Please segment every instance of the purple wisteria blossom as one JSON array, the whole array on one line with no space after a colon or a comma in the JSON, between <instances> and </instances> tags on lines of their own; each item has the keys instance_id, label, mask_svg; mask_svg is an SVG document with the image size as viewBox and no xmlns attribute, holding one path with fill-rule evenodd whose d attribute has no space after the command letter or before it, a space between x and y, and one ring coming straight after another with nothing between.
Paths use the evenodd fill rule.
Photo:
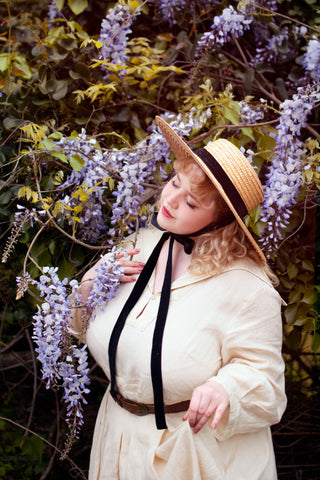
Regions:
<instances>
[{"instance_id":1,"label":"purple wisteria blossom","mask_svg":"<svg viewBox=\"0 0 320 480\"><path fill-rule=\"evenodd\" d=\"M67 158L71 158L74 155L80 155L84 166L79 170L72 170L71 174L67 177L64 183L59 187L62 191L68 187L78 187L82 186L84 191L88 193L86 199L81 202L82 211L78 213L79 223L79 227L78 236L90 243L96 243L99 238L105 233L106 227L103 218L102 208L105 204L104 195L105 189L109 187L110 171L108 163L109 152L102 152L96 140L87 138L84 128L78 137L62 138L57 144L57 148L62 149ZM68 209L73 209L79 204L79 200L77 196L67 195L61 199L61 203L66 205L65 215L68 219ZM69 214L70 223L72 223L73 214Z\"/></svg>"},{"instance_id":2,"label":"purple wisteria blossom","mask_svg":"<svg viewBox=\"0 0 320 480\"><path fill-rule=\"evenodd\" d=\"M48 7L48 11L47 15L49 20L52 21L57 18L62 17L61 13L56 4L55 0L51 0Z\"/></svg>"},{"instance_id":3,"label":"purple wisteria blossom","mask_svg":"<svg viewBox=\"0 0 320 480\"><path fill-rule=\"evenodd\" d=\"M66 286L69 282L66 278L61 281L57 275L58 268L50 267L44 267L38 282L35 282L41 296L44 300L40 308L38 305L38 311L34 318L34 327L33 338L38 346L36 350L39 360L42 364L43 379L47 380L46 384L47 388L57 383L61 377L59 369L59 359L63 352L63 347L62 340L67 333L69 325L69 320L71 313Z\"/></svg>"},{"instance_id":4,"label":"purple wisteria blossom","mask_svg":"<svg viewBox=\"0 0 320 480\"><path fill-rule=\"evenodd\" d=\"M35 222L40 222L42 217L46 215L45 210L37 210L33 207L31 210L24 206L17 204L17 210L14 216L14 221L12 225L10 236L7 241L3 251L1 259L2 263L6 263L16 244L19 237L22 233L25 226L29 223L32 227Z\"/></svg>"},{"instance_id":5,"label":"purple wisteria blossom","mask_svg":"<svg viewBox=\"0 0 320 480\"><path fill-rule=\"evenodd\" d=\"M224 9L221 15L214 17L214 20L209 32L204 33L199 42L197 49L197 54L199 55L208 50L218 45L222 46L231 40L232 36L239 38L244 34L245 30L249 29L253 19L253 17L237 12L232 5L229 7Z\"/></svg>"},{"instance_id":6,"label":"purple wisteria blossom","mask_svg":"<svg viewBox=\"0 0 320 480\"><path fill-rule=\"evenodd\" d=\"M83 416L83 405L88 403L83 395L90 393L88 386L90 382L88 375L89 371L87 350L85 345L80 348L72 344L68 353L63 361L59 363L59 369L61 377L63 380L62 386L64 389L64 393L63 397L67 410L67 423L70 429L69 438L71 443L74 438L78 438L80 430L84 423Z\"/></svg>"},{"instance_id":7,"label":"purple wisteria blossom","mask_svg":"<svg viewBox=\"0 0 320 480\"><path fill-rule=\"evenodd\" d=\"M263 119L264 117L264 109L260 106L262 105L256 106L251 105L245 101L240 101L239 104L239 108L240 122L246 124L251 124L256 123Z\"/></svg>"},{"instance_id":8,"label":"purple wisteria blossom","mask_svg":"<svg viewBox=\"0 0 320 480\"><path fill-rule=\"evenodd\" d=\"M310 86L304 89L299 87L297 94L293 95L292 99L285 100L280 107L280 119L275 136L276 140L276 146L274 150L274 158L267 175L267 181L265 187L265 198L262 210L261 220L266 224L261 237L261 242L266 256L270 257L275 253L284 234L284 229L288 226L292 208L296 201L302 182L302 174L306 151L303 143L298 137L306 124L307 117L320 99L320 86Z\"/></svg>"},{"instance_id":9,"label":"purple wisteria blossom","mask_svg":"<svg viewBox=\"0 0 320 480\"><path fill-rule=\"evenodd\" d=\"M46 381L46 388L57 387L61 382L64 389L64 398L67 404L67 423L70 429L72 438L77 438L79 430L83 422L83 405L86 401L84 396L88 391L89 380L88 376L87 353L85 348L70 344L70 325L71 309L69 292L67 286L71 287L71 292L76 296L79 286L77 281L73 280L69 283L67 279L60 280L57 273L58 267L44 267L43 272L38 281L33 281L44 300L33 318L33 339L37 345L36 350L38 359L42 365L42 379Z\"/></svg>"},{"instance_id":10,"label":"purple wisteria blossom","mask_svg":"<svg viewBox=\"0 0 320 480\"><path fill-rule=\"evenodd\" d=\"M67 278L60 280L58 274L58 267L43 267L43 273L38 280L32 280L28 274L17 278L18 288L30 283L35 284L44 300L33 318L33 338L37 346L36 349L37 357L41 364L42 379L46 381L46 389L61 386L64 390L63 398L67 408L67 424L69 428L69 439L66 445L66 451L70 448L73 439L78 437L79 432L83 424L83 405L87 403L85 397L89 392L89 377L88 356L86 346L78 346L72 339L72 327L70 321L72 309L79 308L84 312L92 312L91 322L94 318L95 310L104 306L113 298L120 283L120 276L124 273L117 256L117 252L113 251L101 259L97 268L97 277L91 281L93 285L87 301L84 305L79 290L80 284L74 279L69 282Z\"/></svg>"},{"instance_id":11,"label":"purple wisteria blossom","mask_svg":"<svg viewBox=\"0 0 320 480\"><path fill-rule=\"evenodd\" d=\"M275 63L279 60L284 60L284 61L288 59L288 52L286 46L289 40L289 31L287 26L285 26L277 33L272 35L266 40L265 36L260 42L256 49L256 53L255 57L251 60L250 64L254 65L258 63L265 63L269 64Z\"/></svg>"},{"instance_id":12,"label":"purple wisteria blossom","mask_svg":"<svg viewBox=\"0 0 320 480\"><path fill-rule=\"evenodd\" d=\"M142 198L146 191L146 186L147 182L152 180L158 164L160 167L160 175L164 180L168 175L162 166L171 162L170 158L171 152L170 148L157 126L154 131L145 139L140 142L132 149L125 149L114 151L111 156L114 166L118 166L120 178L116 188L113 193L116 198L113 207L111 222L114 227L109 232L109 236L121 236L124 226L126 226L127 232L131 232L130 224L127 220L128 216L135 219L141 206ZM186 114L182 115L164 114L163 117L179 135L185 136L189 136L192 131L202 128L211 116L211 109L206 109L199 113L196 109L192 109Z\"/></svg>"},{"instance_id":13,"label":"purple wisteria blossom","mask_svg":"<svg viewBox=\"0 0 320 480\"><path fill-rule=\"evenodd\" d=\"M308 42L307 50L304 56L303 61L303 65L306 70L314 81L318 82L320 77L320 40L314 37Z\"/></svg>"},{"instance_id":14,"label":"purple wisteria blossom","mask_svg":"<svg viewBox=\"0 0 320 480\"><path fill-rule=\"evenodd\" d=\"M114 248L113 251L102 257L96 269L96 277L93 281L93 285L86 303L89 309L94 312L97 309L103 310L104 306L113 298L120 284L120 278L123 274L123 269L120 262L117 257L117 253Z\"/></svg>"},{"instance_id":15,"label":"purple wisteria blossom","mask_svg":"<svg viewBox=\"0 0 320 480\"><path fill-rule=\"evenodd\" d=\"M100 51L101 58L114 65L121 67L117 74L121 78L126 72L124 68L129 58L127 49L128 35L132 32L131 27L132 23L136 16L140 14L140 10L136 9L134 10L128 5L117 3L114 7L109 9L107 13L106 18L102 21L99 40L102 44ZM109 70L108 66L103 66L103 69Z\"/></svg>"}]
</instances>

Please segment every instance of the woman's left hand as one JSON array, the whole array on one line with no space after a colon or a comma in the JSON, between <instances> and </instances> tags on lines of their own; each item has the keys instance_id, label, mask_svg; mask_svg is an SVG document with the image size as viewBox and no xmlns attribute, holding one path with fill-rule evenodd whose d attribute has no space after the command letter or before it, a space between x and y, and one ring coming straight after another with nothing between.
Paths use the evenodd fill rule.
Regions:
<instances>
[{"instance_id":1,"label":"woman's left hand","mask_svg":"<svg viewBox=\"0 0 320 480\"><path fill-rule=\"evenodd\" d=\"M215 429L220 421L230 402L228 394L222 385L215 381L211 380L200 386L194 389L190 402L188 410L182 420L188 420L190 425L194 429L194 433L198 432L213 414L215 415L211 424L211 428Z\"/></svg>"}]
</instances>

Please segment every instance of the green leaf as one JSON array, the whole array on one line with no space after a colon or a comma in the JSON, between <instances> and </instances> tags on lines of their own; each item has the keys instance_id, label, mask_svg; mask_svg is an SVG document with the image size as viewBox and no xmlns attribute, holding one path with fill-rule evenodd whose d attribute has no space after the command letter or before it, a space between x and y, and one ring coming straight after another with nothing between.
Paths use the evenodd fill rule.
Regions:
<instances>
[{"instance_id":1,"label":"green leaf","mask_svg":"<svg viewBox=\"0 0 320 480\"><path fill-rule=\"evenodd\" d=\"M265 159L268 159L275 146L276 142L276 140L268 135L263 135L259 137L257 145L259 151L261 156Z\"/></svg>"},{"instance_id":2,"label":"green leaf","mask_svg":"<svg viewBox=\"0 0 320 480\"><path fill-rule=\"evenodd\" d=\"M318 350L320 346L320 334L316 332L314 332L312 343L312 349L315 354Z\"/></svg>"},{"instance_id":3,"label":"green leaf","mask_svg":"<svg viewBox=\"0 0 320 480\"><path fill-rule=\"evenodd\" d=\"M54 132L48 136L50 137L48 138L52 138L56 140L60 140L63 136L64 135L60 132Z\"/></svg>"},{"instance_id":4,"label":"green leaf","mask_svg":"<svg viewBox=\"0 0 320 480\"><path fill-rule=\"evenodd\" d=\"M54 0L58 9L61 11L64 5L64 0Z\"/></svg>"},{"instance_id":5,"label":"green leaf","mask_svg":"<svg viewBox=\"0 0 320 480\"><path fill-rule=\"evenodd\" d=\"M11 56L7 53L3 53L1 54L0 55L0 71L4 72L4 71L8 69L10 57Z\"/></svg>"},{"instance_id":6,"label":"green leaf","mask_svg":"<svg viewBox=\"0 0 320 480\"><path fill-rule=\"evenodd\" d=\"M68 5L74 14L77 15L81 13L87 8L88 4L87 0L68 0Z\"/></svg>"},{"instance_id":7,"label":"green leaf","mask_svg":"<svg viewBox=\"0 0 320 480\"><path fill-rule=\"evenodd\" d=\"M69 160L70 162L70 164L74 170L79 171L82 169L85 164L85 162L82 157L78 154L75 154L71 156Z\"/></svg>"},{"instance_id":8,"label":"green leaf","mask_svg":"<svg viewBox=\"0 0 320 480\"><path fill-rule=\"evenodd\" d=\"M13 74L16 76L20 76L27 79L31 78L32 74L32 71L26 60L26 58L22 55L15 55L13 61Z\"/></svg>"},{"instance_id":9,"label":"green leaf","mask_svg":"<svg viewBox=\"0 0 320 480\"><path fill-rule=\"evenodd\" d=\"M55 83L55 91L52 96L54 100L60 100L66 96L68 89L68 80L56 80Z\"/></svg>"},{"instance_id":10,"label":"green leaf","mask_svg":"<svg viewBox=\"0 0 320 480\"><path fill-rule=\"evenodd\" d=\"M234 110L227 107L224 107L223 112L224 117L228 120L233 124L235 125L239 124L239 114Z\"/></svg>"},{"instance_id":11,"label":"green leaf","mask_svg":"<svg viewBox=\"0 0 320 480\"><path fill-rule=\"evenodd\" d=\"M3 121L3 126L4 126L6 130L10 130L15 128L19 126L21 124L21 120L17 118L10 117L6 117Z\"/></svg>"},{"instance_id":12,"label":"green leaf","mask_svg":"<svg viewBox=\"0 0 320 480\"><path fill-rule=\"evenodd\" d=\"M293 325L295 323L298 307L297 303L293 305L288 305L285 310L284 314L286 321L289 325Z\"/></svg>"},{"instance_id":13,"label":"green leaf","mask_svg":"<svg viewBox=\"0 0 320 480\"><path fill-rule=\"evenodd\" d=\"M56 145L54 141L48 138L44 138L41 142L40 141L38 146L40 149L47 150L52 150Z\"/></svg>"},{"instance_id":14,"label":"green leaf","mask_svg":"<svg viewBox=\"0 0 320 480\"><path fill-rule=\"evenodd\" d=\"M287 272L290 280L291 280L296 277L299 271L298 267L295 264L291 263L288 265Z\"/></svg>"},{"instance_id":15,"label":"green leaf","mask_svg":"<svg viewBox=\"0 0 320 480\"><path fill-rule=\"evenodd\" d=\"M312 272L314 272L314 265L311 261L307 260L303 260L302 263L302 268L305 270Z\"/></svg>"},{"instance_id":16,"label":"green leaf","mask_svg":"<svg viewBox=\"0 0 320 480\"><path fill-rule=\"evenodd\" d=\"M241 129L244 134L245 135L251 139L251 140L255 141L255 138L253 133L253 129L248 127L245 127L241 128Z\"/></svg>"},{"instance_id":17,"label":"green leaf","mask_svg":"<svg viewBox=\"0 0 320 480\"><path fill-rule=\"evenodd\" d=\"M51 156L57 158L63 162L63 163L67 163L68 161L68 159L66 155L60 151L56 151L54 150L50 152L50 154Z\"/></svg>"}]
</instances>

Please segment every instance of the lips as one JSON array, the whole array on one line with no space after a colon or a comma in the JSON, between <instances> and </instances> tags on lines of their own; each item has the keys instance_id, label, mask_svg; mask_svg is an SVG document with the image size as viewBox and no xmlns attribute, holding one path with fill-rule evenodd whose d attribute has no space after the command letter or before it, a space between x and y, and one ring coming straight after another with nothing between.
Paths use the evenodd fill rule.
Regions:
<instances>
[{"instance_id":1,"label":"lips","mask_svg":"<svg viewBox=\"0 0 320 480\"><path fill-rule=\"evenodd\" d=\"M173 217L170 213L168 209L163 205L161 210L163 215L168 218L173 218Z\"/></svg>"}]
</instances>

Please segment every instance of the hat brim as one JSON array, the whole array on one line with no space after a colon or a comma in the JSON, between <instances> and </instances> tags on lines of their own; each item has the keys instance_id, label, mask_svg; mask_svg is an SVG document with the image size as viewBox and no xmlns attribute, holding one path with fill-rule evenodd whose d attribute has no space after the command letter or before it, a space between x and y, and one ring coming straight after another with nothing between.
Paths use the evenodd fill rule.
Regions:
<instances>
[{"instance_id":1,"label":"hat brim","mask_svg":"<svg viewBox=\"0 0 320 480\"><path fill-rule=\"evenodd\" d=\"M266 257L248 229L243 219L240 217L222 186L207 166L203 161L172 128L168 123L164 121L161 117L157 116L156 121L163 135L173 152L180 161L186 158L192 158L200 167L208 177L220 194L232 212L235 218L262 261L267 263Z\"/></svg>"}]
</instances>

